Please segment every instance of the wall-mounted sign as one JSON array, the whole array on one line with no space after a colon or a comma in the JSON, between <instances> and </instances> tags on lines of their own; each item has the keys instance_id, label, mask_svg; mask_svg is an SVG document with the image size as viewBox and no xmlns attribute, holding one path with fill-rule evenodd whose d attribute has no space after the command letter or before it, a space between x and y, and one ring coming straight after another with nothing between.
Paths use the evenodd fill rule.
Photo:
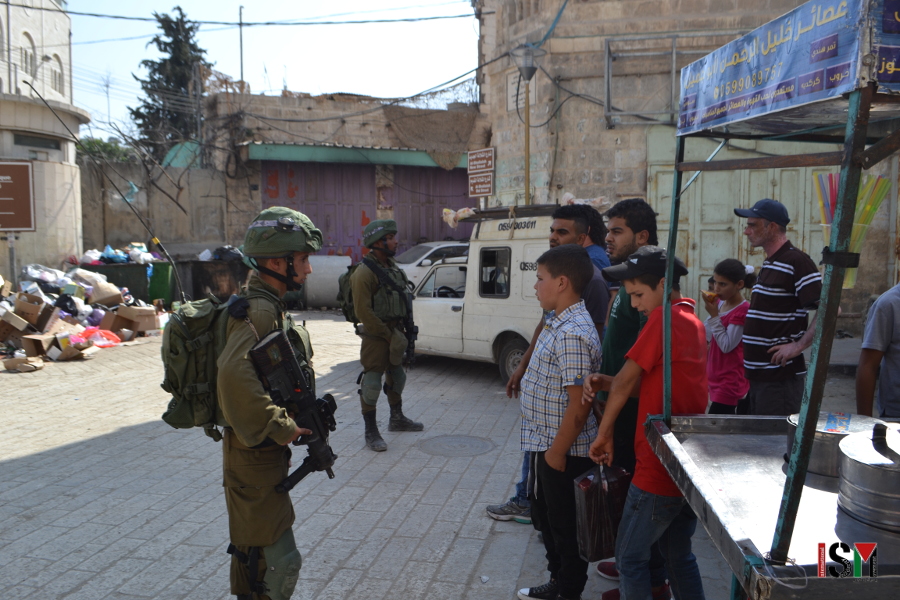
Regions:
<instances>
[{"instance_id":1,"label":"wall-mounted sign","mask_svg":"<svg viewBox=\"0 0 900 600\"><path fill-rule=\"evenodd\" d=\"M469 197L475 197L494 196L494 175L491 171L487 173L471 174L469 176Z\"/></svg>"},{"instance_id":2,"label":"wall-mounted sign","mask_svg":"<svg viewBox=\"0 0 900 600\"><path fill-rule=\"evenodd\" d=\"M491 147L483 149L471 151L468 152L468 174L494 171L494 165L495 149Z\"/></svg>"},{"instance_id":3,"label":"wall-mounted sign","mask_svg":"<svg viewBox=\"0 0 900 600\"><path fill-rule=\"evenodd\" d=\"M30 162L0 162L0 231L35 231L34 206L34 201L32 189L32 166Z\"/></svg>"}]
</instances>

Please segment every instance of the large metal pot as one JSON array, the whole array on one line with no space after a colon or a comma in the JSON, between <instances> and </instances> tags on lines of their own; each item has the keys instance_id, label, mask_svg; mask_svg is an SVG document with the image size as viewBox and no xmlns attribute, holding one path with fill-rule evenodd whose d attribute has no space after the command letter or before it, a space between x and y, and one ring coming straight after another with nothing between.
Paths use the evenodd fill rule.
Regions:
<instances>
[{"instance_id":1,"label":"large metal pot","mask_svg":"<svg viewBox=\"0 0 900 600\"><path fill-rule=\"evenodd\" d=\"M900 433L880 423L873 426L872 431L857 433L847 436L840 442L840 477L838 504L843 510L855 518L872 526L895 532L900 532Z\"/></svg>"},{"instance_id":2,"label":"large metal pot","mask_svg":"<svg viewBox=\"0 0 900 600\"><path fill-rule=\"evenodd\" d=\"M839 455L839 443L848 435L859 432L871 432L873 425L883 421L862 415L822 411L819 415L808 467L808 472L833 477L838 477ZM789 457L791 453L799 418L799 413L788 416L787 451Z\"/></svg>"}]
</instances>

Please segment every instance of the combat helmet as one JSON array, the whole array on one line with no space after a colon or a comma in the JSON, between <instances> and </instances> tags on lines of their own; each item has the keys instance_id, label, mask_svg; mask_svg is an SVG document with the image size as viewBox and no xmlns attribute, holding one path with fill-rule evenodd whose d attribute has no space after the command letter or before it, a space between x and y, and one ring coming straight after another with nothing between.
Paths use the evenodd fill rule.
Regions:
<instances>
[{"instance_id":1,"label":"combat helmet","mask_svg":"<svg viewBox=\"0 0 900 600\"><path fill-rule=\"evenodd\" d=\"M249 267L272 277L286 284L289 290L299 289L299 285L292 280L296 275L292 261L288 260L288 278L258 264L257 258L289 258L296 252L312 253L321 249L323 241L322 232L317 229L309 218L300 212L284 207L272 207L262 211L248 227L243 244L240 249L244 255L243 262Z\"/></svg>"},{"instance_id":2,"label":"combat helmet","mask_svg":"<svg viewBox=\"0 0 900 600\"><path fill-rule=\"evenodd\" d=\"M369 248L389 234L395 234L399 231L395 220L379 219L370 222L365 228L363 232L363 245Z\"/></svg>"}]
</instances>

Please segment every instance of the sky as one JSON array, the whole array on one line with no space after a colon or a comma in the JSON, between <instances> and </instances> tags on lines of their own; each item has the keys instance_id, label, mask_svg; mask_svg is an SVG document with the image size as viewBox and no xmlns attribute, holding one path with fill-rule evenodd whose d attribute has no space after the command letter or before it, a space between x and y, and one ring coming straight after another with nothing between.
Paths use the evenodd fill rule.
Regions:
<instances>
[{"instance_id":1,"label":"sky","mask_svg":"<svg viewBox=\"0 0 900 600\"><path fill-rule=\"evenodd\" d=\"M260 26L243 28L243 54L244 76L254 94L278 95L284 89L315 94L342 92L393 98L413 95L448 81L477 67L478 24L469 0L330 0L326 2L307 0L244 0L243 21L333 21L401 19L470 14L465 18L410 22L328 25ZM94 121L81 135L106 138L112 130L110 121L129 131L129 107L140 103L141 88L132 75L145 76L139 62L161 56L148 42L158 30L156 23L72 15L74 103L90 112ZM152 18L152 12L172 14L173 6L181 6L189 20L228 21L236 25L202 25L196 40L216 70L240 79L239 0L183 0L179 3L157 1L68 0L69 11Z\"/></svg>"}]
</instances>

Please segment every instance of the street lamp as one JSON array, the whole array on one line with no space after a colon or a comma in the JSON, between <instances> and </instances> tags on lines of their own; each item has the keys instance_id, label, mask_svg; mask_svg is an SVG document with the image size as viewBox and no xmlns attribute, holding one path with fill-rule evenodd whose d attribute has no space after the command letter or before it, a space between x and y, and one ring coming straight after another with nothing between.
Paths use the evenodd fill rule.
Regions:
<instances>
[{"instance_id":1,"label":"street lamp","mask_svg":"<svg viewBox=\"0 0 900 600\"><path fill-rule=\"evenodd\" d=\"M525 150L525 205L531 205L530 188L530 99L529 84L538 68L537 60L545 55L547 51L528 44L523 44L510 51L511 56L525 82L525 136L524 140ZM518 106L518 96L515 102Z\"/></svg>"}]
</instances>

